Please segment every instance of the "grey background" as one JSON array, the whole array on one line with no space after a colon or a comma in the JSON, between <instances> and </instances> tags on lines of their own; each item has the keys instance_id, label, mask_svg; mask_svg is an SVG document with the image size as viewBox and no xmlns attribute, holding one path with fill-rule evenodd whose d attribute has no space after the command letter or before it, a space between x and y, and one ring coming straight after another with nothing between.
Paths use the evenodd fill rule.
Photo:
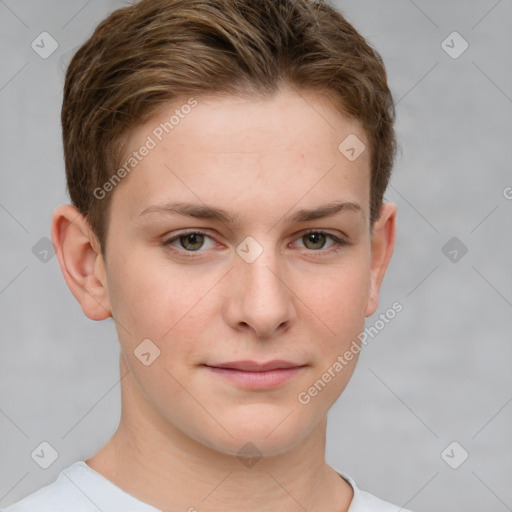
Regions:
<instances>
[{"instance_id":1,"label":"grey background","mask_svg":"<svg viewBox=\"0 0 512 512\"><path fill-rule=\"evenodd\" d=\"M328 428L327 461L354 477L359 486L385 499L419 512L483 510L500 512L512 509L512 377L511 366L512 270L512 200L505 197L512 186L512 1L345 0L336 2L349 21L378 49L385 61L397 107L397 131L401 148L387 197L399 207L397 248L382 290L379 312L367 322L368 327L397 300L404 308L364 349L352 381L331 411ZM112 321L94 322L86 318L65 284L55 257L44 263L31 250L42 237L48 237L53 208L68 201L65 190L59 119L65 61L109 12L123 5L120 1L0 0L0 138L1 158L0 221L1 237L0 296L1 327L0 392L0 508L53 481L61 469L96 452L116 430L120 413L118 343ZM59 457L47 470L39 467L29 455L44 440L57 450ZM42 59L30 46L42 31L50 32L60 46L48 59ZM454 440L470 454L458 469L451 469L440 454ZM467 50L455 60L440 45L455 30L470 44ZM441 250L454 235L469 251L454 263ZM448 459L457 463L462 452L457 446Z\"/></svg>"}]
</instances>

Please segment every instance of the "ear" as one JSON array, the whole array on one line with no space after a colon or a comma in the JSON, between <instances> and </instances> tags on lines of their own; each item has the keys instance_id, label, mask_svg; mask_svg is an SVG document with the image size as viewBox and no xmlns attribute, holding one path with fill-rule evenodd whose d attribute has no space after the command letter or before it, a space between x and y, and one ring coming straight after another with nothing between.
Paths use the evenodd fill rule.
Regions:
<instances>
[{"instance_id":1,"label":"ear","mask_svg":"<svg viewBox=\"0 0 512 512\"><path fill-rule=\"evenodd\" d=\"M92 320L102 320L111 316L111 312L107 287L105 266L98 241L85 217L73 205L61 205L53 212L51 232L52 242L64 277L68 287L80 304L85 315Z\"/></svg>"},{"instance_id":2,"label":"ear","mask_svg":"<svg viewBox=\"0 0 512 512\"><path fill-rule=\"evenodd\" d=\"M380 288L394 249L396 233L396 205L389 202L382 205L379 219L375 222L372 236L371 247L371 272L369 296L365 316L370 316L376 311L378 304Z\"/></svg>"}]
</instances>

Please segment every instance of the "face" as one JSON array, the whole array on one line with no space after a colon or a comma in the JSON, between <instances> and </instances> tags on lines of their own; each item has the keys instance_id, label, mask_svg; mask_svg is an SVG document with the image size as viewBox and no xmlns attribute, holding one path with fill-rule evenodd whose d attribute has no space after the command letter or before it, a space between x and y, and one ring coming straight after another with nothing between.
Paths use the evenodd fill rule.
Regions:
<instances>
[{"instance_id":1,"label":"face","mask_svg":"<svg viewBox=\"0 0 512 512\"><path fill-rule=\"evenodd\" d=\"M335 363L353 344L364 327L364 317L374 312L385 258L376 250L386 246L385 216L375 232L381 243L373 246L369 220L370 159L367 150L352 162L337 147L351 133L366 144L367 139L359 125L344 118L328 100L318 95L283 90L270 99L249 100L230 97L198 97L195 107L180 110L179 122L167 133L160 128L183 103L175 104L132 133L129 152L147 153L112 192L105 270L108 307L116 321L123 357L155 417L170 423L195 440L224 453L234 454L249 441L265 454L277 454L296 445L324 420L327 412L347 384L357 360L356 355L340 369ZM270 371L256 365L279 360ZM156 144L148 151L139 151L140 146L153 146L148 137ZM244 366L240 361L252 361L255 367ZM320 378L324 384L309 392ZM237 369L220 368L231 362Z\"/></svg>"}]
</instances>

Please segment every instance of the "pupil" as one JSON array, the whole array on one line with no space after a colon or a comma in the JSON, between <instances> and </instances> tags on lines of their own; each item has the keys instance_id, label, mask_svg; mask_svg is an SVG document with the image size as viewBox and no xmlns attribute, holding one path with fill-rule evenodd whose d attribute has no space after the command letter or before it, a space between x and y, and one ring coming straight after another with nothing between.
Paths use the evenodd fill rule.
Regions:
<instances>
[{"instance_id":1,"label":"pupil","mask_svg":"<svg viewBox=\"0 0 512 512\"><path fill-rule=\"evenodd\" d=\"M314 244L318 244L319 242L319 237L321 241L323 236L324 237L325 235L321 233L309 233L311 234L307 235L309 238L309 242L313 243ZM322 245L321 243L320 245Z\"/></svg>"},{"instance_id":2,"label":"pupil","mask_svg":"<svg viewBox=\"0 0 512 512\"><path fill-rule=\"evenodd\" d=\"M200 247L189 247L189 245L198 245L200 246L202 241L201 240L202 235L201 235L197 233L190 233L188 234L183 236L184 240L184 248L189 249L197 249ZM199 240L198 242L198 238L199 236Z\"/></svg>"}]
</instances>

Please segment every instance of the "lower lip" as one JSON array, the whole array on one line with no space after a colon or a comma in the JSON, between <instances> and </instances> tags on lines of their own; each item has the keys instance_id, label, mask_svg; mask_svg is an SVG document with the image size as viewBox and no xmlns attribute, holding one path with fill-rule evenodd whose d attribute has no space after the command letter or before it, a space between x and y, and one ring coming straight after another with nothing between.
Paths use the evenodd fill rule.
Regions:
<instances>
[{"instance_id":1,"label":"lower lip","mask_svg":"<svg viewBox=\"0 0 512 512\"><path fill-rule=\"evenodd\" d=\"M297 367L256 372L254 371L246 371L227 368L222 368L206 366L207 369L231 382L246 388L253 389L265 389L275 387L288 381L298 374L304 367Z\"/></svg>"}]
</instances>

